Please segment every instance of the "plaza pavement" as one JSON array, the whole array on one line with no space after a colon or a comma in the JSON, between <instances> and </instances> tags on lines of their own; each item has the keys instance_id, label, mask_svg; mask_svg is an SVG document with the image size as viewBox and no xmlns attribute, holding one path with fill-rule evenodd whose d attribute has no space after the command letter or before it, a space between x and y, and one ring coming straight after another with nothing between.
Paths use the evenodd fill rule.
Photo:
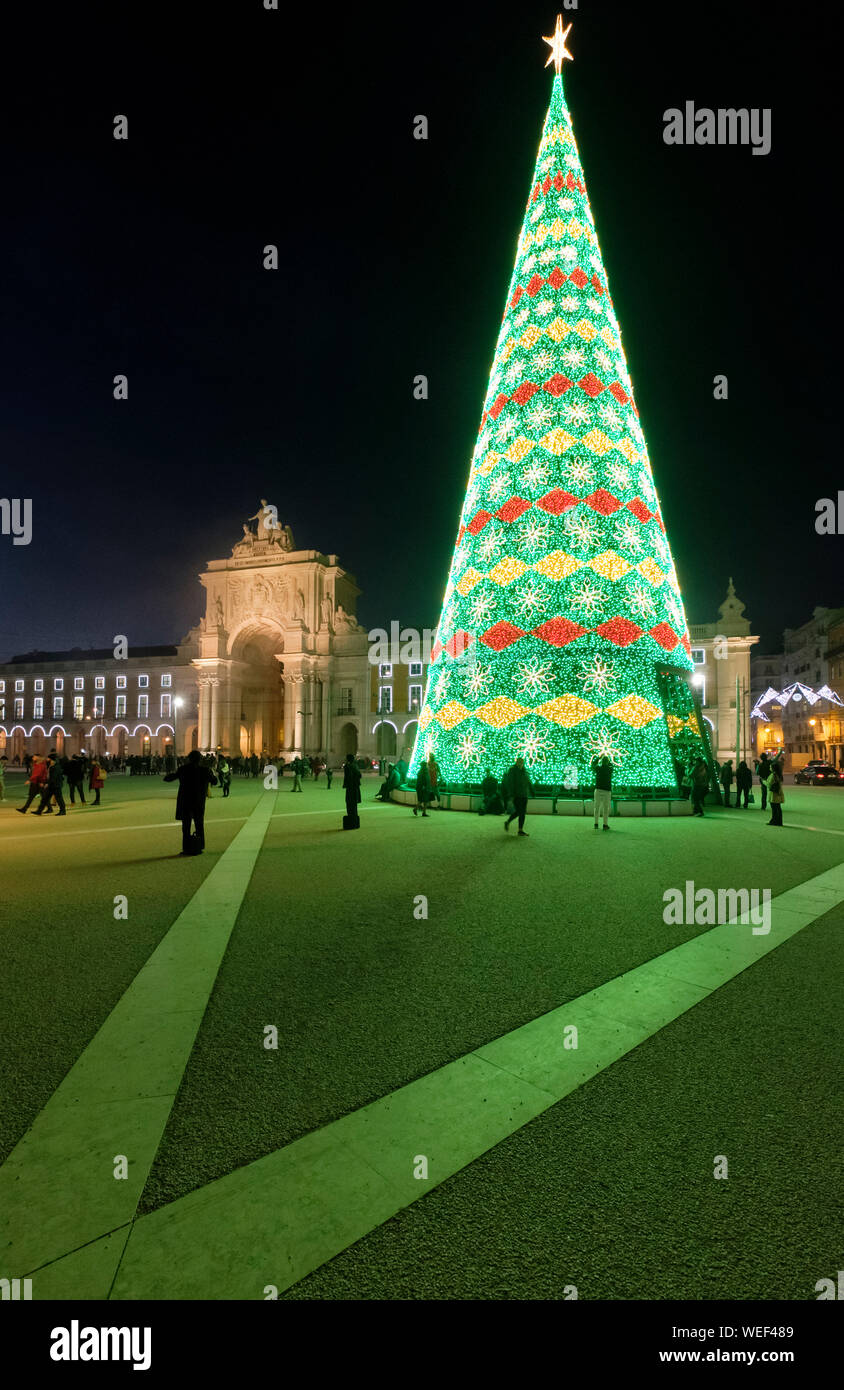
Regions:
<instances>
[{"instance_id":1,"label":"plaza pavement","mask_svg":"<svg viewBox=\"0 0 844 1390\"><path fill-rule=\"evenodd\" d=\"M781 833L759 811L714 810L704 821L626 819L595 835L588 819L535 817L527 841L502 833L501 820L436 811L425 821L371 801L378 781L365 779L361 832L341 833L342 787L307 783L302 796L236 779L231 797L209 802L205 856L181 860L172 789L156 779L110 777L102 808L76 808L63 820L15 816L14 773L0 815L3 854L0 1000L6 1040L0 1117L0 1276L33 1275L33 1297L264 1298L459 1298L607 1298L813 1298L816 1279L835 1273L839 1211L837 1095L844 792L789 786ZM692 878L698 887L769 887L775 899L771 934L754 936L749 926L666 926L662 893ZM713 1180L715 1155L728 1156L729 1180ZM581 1030L577 1051L561 1046L572 1021ZM114 1155L127 1155L128 1178L114 1180ZM126 895L128 919L114 919L115 895ZM427 897L427 919L413 916L418 894ZM264 1048L267 1027L278 1028L278 1048Z\"/></svg>"}]
</instances>

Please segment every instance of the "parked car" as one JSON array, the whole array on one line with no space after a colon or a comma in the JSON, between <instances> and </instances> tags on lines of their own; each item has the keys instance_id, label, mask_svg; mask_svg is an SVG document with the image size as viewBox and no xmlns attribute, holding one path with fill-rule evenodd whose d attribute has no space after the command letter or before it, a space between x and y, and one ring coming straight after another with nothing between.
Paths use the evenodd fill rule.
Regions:
<instances>
[{"instance_id":1,"label":"parked car","mask_svg":"<svg viewBox=\"0 0 844 1390\"><path fill-rule=\"evenodd\" d=\"M844 785L844 769L839 769L828 763L817 760L813 760L795 774L795 784L820 785Z\"/></svg>"}]
</instances>

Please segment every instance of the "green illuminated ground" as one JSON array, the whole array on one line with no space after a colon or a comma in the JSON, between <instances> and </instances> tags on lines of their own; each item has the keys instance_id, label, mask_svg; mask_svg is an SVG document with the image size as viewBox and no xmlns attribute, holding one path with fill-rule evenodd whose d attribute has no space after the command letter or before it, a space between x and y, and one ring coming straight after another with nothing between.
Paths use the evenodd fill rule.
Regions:
<instances>
[{"instance_id":1,"label":"green illuminated ground","mask_svg":"<svg viewBox=\"0 0 844 1390\"><path fill-rule=\"evenodd\" d=\"M102 809L78 808L62 822L14 815L15 781L0 817L5 862L0 1005L6 1025L0 1120L3 1159L27 1136L0 1178L0 1210L22 1176L33 1211L11 1216L1 1274L35 1273L34 1296L260 1297L269 1283L291 1298L560 1298L571 1283L583 1298L812 1297L816 1280L834 1272L834 1087L840 907L844 795L836 789L789 788L784 831L769 830L760 811L715 811L705 821L624 820L595 835L588 820L534 817L528 841L504 835L499 820L442 812L421 823L406 810L371 803L377 782L366 783L362 830L341 833L342 789L306 784L304 796L264 793L262 783L235 782L231 799L210 802L206 856L181 861L171 789L152 779L110 779ZM809 918L774 950L678 1004L673 1022L652 1021L561 1102L504 1090L477 1119L470 1103L453 1116L440 1097L458 1059L650 961L710 930L664 925L662 891L672 886L769 887L776 898L832 871L821 889L808 888ZM407 1185L395 1200L369 1186L365 1174L387 1169L391 1104L378 1120L375 1147L355 1127L360 1109L425 1076L429 1082L419 1138L397 1161L403 1175L419 1151L429 1154L432 1181ZM226 1197L225 1241L204 1286L201 1206ZM162 971L168 998L132 983L160 941L167 952L185 931L196 933ZM329 1163L334 1123L346 1115L353 1129L337 1129L364 1174L352 1197ZM128 1154L133 1179L121 1186L98 1160L91 1105L118 1126L103 1139L103 1155ZM196 1257L181 1286L165 1253L173 1223ZM274 1195L256 1236L248 1208L265 1181ZM193 967L217 933L221 966L209 958L207 987ZM454 1140L456 1155L440 1187L437 1156ZM121 1008L79 1066L74 1065L125 994ZM711 1178L717 1154L729 1158L729 1181ZM116 894L129 898L128 921L112 917ZM494 1112L497 1130L487 1142L475 1132ZM278 1050L262 1047L266 1025L278 1027ZM417 894L428 897L428 920L413 918Z\"/></svg>"}]
</instances>

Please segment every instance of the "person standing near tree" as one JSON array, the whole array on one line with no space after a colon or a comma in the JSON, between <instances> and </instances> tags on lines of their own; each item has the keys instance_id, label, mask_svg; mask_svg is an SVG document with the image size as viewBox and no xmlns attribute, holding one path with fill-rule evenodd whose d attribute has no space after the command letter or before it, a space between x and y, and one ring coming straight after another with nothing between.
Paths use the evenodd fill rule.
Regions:
<instances>
[{"instance_id":1,"label":"person standing near tree","mask_svg":"<svg viewBox=\"0 0 844 1390\"><path fill-rule=\"evenodd\" d=\"M767 785L771 806L771 818L767 824L782 827L783 823L782 816L782 809L785 799L782 767L778 760L774 761L768 780Z\"/></svg>"},{"instance_id":2,"label":"person standing near tree","mask_svg":"<svg viewBox=\"0 0 844 1390\"><path fill-rule=\"evenodd\" d=\"M430 803L432 794L429 763L423 760L420 764L417 774L415 787L416 791L417 803L412 811L415 818L421 808L423 818L427 818L427 808Z\"/></svg>"},{"instance_id":3,"label":"person standing near tree","mask_svg":"<svg viewBox=\"0 0 844 1390\"><path fill-rule=\"evenodd\" d=\"M709 788L709 775L705 762L700 758L696 762L692 773L691 796L694 816L704 817L703 804Z\"/></svg>"},{"instance_id":4,"label":"person standing near tree","mask_svg":"<svg viewBox=\"0 0 844 1390\"><path fill-rule=\"evenodd\" d=\"M736 774L736 808L739 808L743 794L743 808L747 809L749 805L749 796L752 786L752 774L745 761L742 760L739 764Z\"/></svg>"},{"instance_id":5,"label":"person standing near tree","mask_svg":"<svg viewBox=\"0 0 844 1390\"><path fill-rule=\"evenodd\" d=\"M733 780L733 776L732 759L728 759L721 767L720 776L720 780L723 791L725 806L730 807L730 791Z\"/></svg>"},{"instance_id":6,"label":"person standing near tree","mask_svg":"<svg viewBox=\"0 0 844 1390\"><path fill-rule=\"evenodd\" d=\"M527 836L524 825L528 800L533 790L525 765L523 756L518 758L502 779L502 789L506 802L512 802L514 809L505 822L504 828L507 832L512 821L518 817L518 836Z\"/></svg>"},{"instance_id":7,"label":"person standing near tree","mask_svg":"<svg viewBox=\"0 0 844 1390\"><path fill-rule=\"evenodd\" d=\"M771 764L769 759L767 753L763 753L756 765L756 770L759 780L761 788L761 810L763 811L767 808L768 788L767 782L771 772Z\"/></svg>"},{"instance_id":8,"label":"person standing near tree","mask_svg":"<svg viewBox=\"0 0 844 1390\"><path fill-rule=\"evenodd\" d=\"M592 761L595 769L595 788L593 804L594 814L594 829L598 830L599 815L603 817L603 831L609 830L608 819L611 808L612 763L609 757L605 755Z\"/></svg>"},{"instance_id":9,"label":"person standing near tree","mask_svg":"<svg viewBox=\"0 0 844 1390\"><path fill-rule=\"evenodd\" d=\"M429 777L431 797L431 802L436 802L440 807L439 780L440 768L432 751L427 761Z\"/></svg>"}]
</instances>

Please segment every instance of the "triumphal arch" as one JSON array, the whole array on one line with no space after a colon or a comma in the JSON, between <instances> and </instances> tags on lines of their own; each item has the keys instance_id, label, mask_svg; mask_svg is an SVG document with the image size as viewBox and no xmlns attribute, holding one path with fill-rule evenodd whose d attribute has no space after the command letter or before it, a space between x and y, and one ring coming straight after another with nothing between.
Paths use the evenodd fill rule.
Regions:
<instances>
[{"instance_id":1,"label":"triumphal arch","mask_svg":"<svg viewBox=\"0 0 844 1390\"><path fill-rule=\"evenodd\" d=\"M200 626L200 656L194 660L199 690L198 747L203 750L275 756L281 753L340 755L357 750L365 737L365 717L369 706L367 635L354 616L359 591L352 575L340 566L337 556L297 549L290 527L280 524L275 507L263 500L257 513L242 524L242 533L228 558L210 561L200 579L206 591L205 615Z\"/></svg>"}]
</instances>

